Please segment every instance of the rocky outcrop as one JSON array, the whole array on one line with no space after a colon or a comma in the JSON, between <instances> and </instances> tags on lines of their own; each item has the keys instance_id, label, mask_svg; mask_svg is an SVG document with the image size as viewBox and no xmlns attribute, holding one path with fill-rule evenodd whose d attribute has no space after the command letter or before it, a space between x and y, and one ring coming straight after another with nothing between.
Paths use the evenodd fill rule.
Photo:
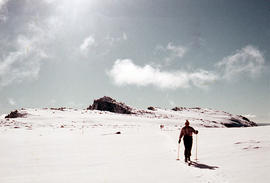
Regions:
<instances>
[{"instance_id":1,"label":"rocky outcrop","mask_svg":"<svg viewBox=\"0 0 270 183\"><path fill-rule=\"evenodd\" d=\"M14 110L16 111L9 112L11 113L4 117L7 118L18 118L23 117L27 114L23 113L19 113L18 110Z\"/></svg>"},{"instance_id":2,"label":"rocky outcrop","mask_svg":"<svg viewBox=\"0 0 270 183\"><path fill-rule=\"evenodd\" d=\"M181 111L187 108L184 107L175 107L170 110L177 111Z\"/></svg>"},{"instance_id":3,"label":"rocky outcrop","mask_svg":"<svg viewBox=\"0 0 270 183\"><path fill-rule=\"evenodd\" d=\"M87 109L90 110L94 110L107 111L115 113L126 114L132 114L132 108L128 106L123 103L118 102L110 97L105 96L101 98L100 99L94 100L93 104L88 107Z\"/></svg>"},{"instance_id":4,"label":"rocky outcrop","mask_svg":"<svg viewBox=\"0 0 270 183\"><path fill-rule=\"evenodd\" d=\"M146 109L154 111L156 110L154 107L150 106Z\"/></svg>"},{"instance_id":5,"label":"rocky outcrop","mask_svg":"<svg viewBox=\"0 0 270 183\"><path fill-rule=\"evenodd\" d=\"M251 121L247 118L240 115L235 117L238 117L236 118L234 117L230 118L230 121L232 122L228 123L223 123L224 126L229 127L248 127L257 126L257 124L256 123Z\"/></svg>"}]
</instances>

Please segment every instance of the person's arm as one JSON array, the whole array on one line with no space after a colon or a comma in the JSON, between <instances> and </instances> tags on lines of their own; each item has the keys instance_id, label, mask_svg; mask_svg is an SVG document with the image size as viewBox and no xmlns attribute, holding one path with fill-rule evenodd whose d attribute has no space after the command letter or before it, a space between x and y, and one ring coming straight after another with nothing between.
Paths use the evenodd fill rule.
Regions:
<instances>
[{"instance_id":1,"label":"person's arm","mask_svg":"<svg viewBox=\"0 0 270 183\"><path fill-rule=\"evenodd\" d=\"M181 132L179 138L178 144L179 143L180 144L182 136L184 135L184 131L182 127Z\"/></svg>"},{"instance_id":2,"label":"person's arm","mask_svg":"<svg viewBox=\"0 0 270 183\"><path fill-rule=\"evenodd\" d=\"M198 130L196 130L193 128L192 127L192 131L194 134L198 134Z\"/></svg>"}]
</instances>

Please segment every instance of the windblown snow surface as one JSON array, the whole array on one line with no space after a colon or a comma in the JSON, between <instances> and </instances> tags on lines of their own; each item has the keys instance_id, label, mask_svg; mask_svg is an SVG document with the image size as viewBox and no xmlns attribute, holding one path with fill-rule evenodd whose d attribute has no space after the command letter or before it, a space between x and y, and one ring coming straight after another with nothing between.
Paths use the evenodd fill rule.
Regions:
<instances>
[{"instance_id":1,"label":"windblown snow surface","mask_svg":"<svg viewBox=\"0 0 270 183\"><path fill-rule=\"evenodd\" d=\"M230 182L234 183L245 182L269 182L270 178L270 132L270 126L264 126L241 128L225 128L221 123L226 123L231 116L227 113L210 110L204 113L193 110L183 112L157 109L157 111L139 114L127 115L96 111L69 109L62 110L40 109L28 109L19 111L28 114L23 118L5 119L3 114L0 119L0 183L62 183L99 183L109 182L124 183L153 182L157 183L192 182ZM183 143L180 144L180 161L176 161L178 148L178 139L180 130L183 126L186 119L190 120L191 126L199 130L199 134L193 138L194 142L192 152L192 158L194 162L190 167L183 162ZM160 127L161 124L166 125L161 131ZM194 160L196 156L196 145L198 161Z\"/></svg>"}]
</instances>

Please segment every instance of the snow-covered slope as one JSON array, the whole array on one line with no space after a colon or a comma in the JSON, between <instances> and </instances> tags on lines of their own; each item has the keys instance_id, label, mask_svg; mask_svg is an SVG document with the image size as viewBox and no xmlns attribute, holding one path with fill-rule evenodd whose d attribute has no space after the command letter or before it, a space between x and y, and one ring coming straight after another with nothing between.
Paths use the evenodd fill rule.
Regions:
<instances>
[{"instance_id":1,"label":"snow-covered slope","mask_svg":"<svg viewBox=\"0 0 270 183\"><path fill-rule=\"evenodd\" d=\"M213 127L241 127L256 126L256 124L248 119L240 115L233 115L226 112L220 111L216 111L211 109L191 108L179 108L181 109L176 111L172 110L166 110L158 108L154 108L154 110L139 110L133 109L133 114L121 114L113 113L105 111L91 110L82 110L67 108L45 108L43 109L24 109L18 110L18 114L22 114L23 117L19 118L3 118L7 115L2 115L0 119L0 127L6 127L4 126L19 128L32 128L33 126L37 127L46 125L47 126L55 127L64 126L71 128L77 125L90 126L94 124L103 123L103 122L116 120L128 123L142 121L151 121L152 123L172 125L182 125L187 118L194 126ZM40 121L42 122L40 125Z\"/></svg>"},{"instance_id":2,"label":"snow-covered slope","mask_svg":"<svg viewBox=\"0 0 270 183\"><path fill-rule=\"evenodd\" d=\"M154 110L140 111L136 112L144 115L142 116L147 116L149 117L163 119L171 121L176 121L177 124L181 121L185 121L187 119L198 126L211 127L241 127L256 126L256 124L245 117L240 115L234 115L223 111L219 111L210 109L205 109L197 107L195 108L178 108L177 111L171 110L166 110L158 108L154 108Z\"/></svg>"},{"instance_id":3,"label":"snow-covered slope","mask_svg":"<svg viewBox=\"0 0 270 183\"><path fill-rule=\"evenodd\" d=\"M93 110L62 109L32 109L18 110L26 115L24 117L5 119L3 114L0 119L0 183L32 182L37 183L58 182L73 183L78 182L83 183L93 182L98 183L109 182L113 183L140 182L150 183L199 182L269 182L270 159L267 157L270 152L270 126L242 128L206 128L206 126L215 127L224 127L223 123L230 123L229 119L233 117L237 119L242 117L206 109L188 109L177 111L157 109L153 111L148 110L129 115ZM185 119L189 119L193 127L199 131L198 135L194 137L194 143L192 154L193 165L189 167L183 161L183 144L180 145L180 161L176 161L178 146L179 131L184 124ZM164 129L160 130L160 124L165 124ZM195 162L196 150L198 158Z\"/></svg>"}]
</instances>

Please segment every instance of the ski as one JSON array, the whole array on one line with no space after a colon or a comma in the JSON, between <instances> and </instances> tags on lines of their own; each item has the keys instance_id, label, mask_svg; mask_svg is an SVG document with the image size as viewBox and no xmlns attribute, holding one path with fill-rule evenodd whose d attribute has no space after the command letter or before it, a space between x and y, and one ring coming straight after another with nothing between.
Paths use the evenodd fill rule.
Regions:
<instances>
[{"instance_id":1,"label":"ski","mask_svg":"<svg viewBox=\"0 0 270 183\"><path fill-rule=\"evenodd\" d=\"M192 164L192 161L186 161L188 162L182 161L180 162L182 162L188 165L189 166L193 165ZM181 159L177 158L176 161L181 161L179 160Z\"/></svg>"},{"instance_id":2,"label":"ski","mask_svg":"<svg viewBox=\"0 0 270 183\"><path fill-rule=\"evenodd\" d=\"M188 165L189 166L193 165L192 164L192 161L186 161L188 162L182 161L180 162L182 162ZM181 161L179 160L181 159L177 158L176 161Z\"/></svg>"},{"instance_id":3,"label":"ski","mask_svg":"<svg viewBox=\"0 0 270 183\"><path fill-rule=\"evenodd\" d=\"M189 160L184 162L189 166L193 163Z\"/></svg>"}]
</instances>

